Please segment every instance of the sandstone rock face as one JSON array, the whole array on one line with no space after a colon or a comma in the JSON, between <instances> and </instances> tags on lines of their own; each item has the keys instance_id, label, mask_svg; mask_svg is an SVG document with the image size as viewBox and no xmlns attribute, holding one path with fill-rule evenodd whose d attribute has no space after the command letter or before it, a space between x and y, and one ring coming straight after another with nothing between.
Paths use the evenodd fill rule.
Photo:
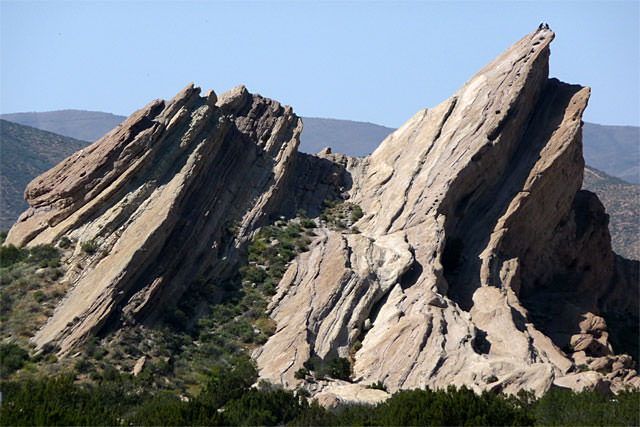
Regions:
<instances>
[{"instance_id":1,"label":"sandstone rock face","mask_svg":"<svg viewBox=\"0 0 640 427\"><path fill-rule=\"evenodd\" d=\"M301 385L329 406L355 401L376 403L390 394L365 387L382 381L390 393L407 388L459 386L514 393L523 388L541 394L552 386L614 390L640 385L632 358L622 354L612 344L609 318L638 320L638 265L615 255L611 250L606 212L594 193L580 191L583 170L581 120L591 90L548 78L549 46L555 34L542 29L525 36L473 77L450 98L434 108L420 111L365 158L354 158L324 150L315 157L296 153L302 124L290 108L248 92L242 85L218 97L211 91L203 98L191 84L170 101L155 100L104 137L34 180L24 193L31 208L22 215L7 237L7 244L30 245L53 242L64 236L77 242L65 278L73 288L34 338L35 345L59 344L61 355L104 327L154 322L165 308L176 303L190 282L225 278L237 270L244 245L259 227L303 208L311 217L321 215L323 199L343 199L360 206L365 215L349 230L320 227L308 251L298 256L289 266L267 310L278 326L274 335L253 353L262 378L292 389ZM352 360L352 382L297 379L296 374L310 358L344 357Z\"/></svg>"},{"instance_id":2,"label":"sandstone rock face","mask_svg":"<svg viewBox=\"0 0 640 427\"><path fill-rule=\"evenodd\" d=\"M354 382L365 385L382 380L390 391L427 386L438 388L451 384L511 392L524 388L540 393L578 368L561 348L577 340L590 357L612 354L603 318L595 315L606 309L638 313L637 282L616 277L605 213L594 194L580 191L582 176L581 118L591 90L548 78L549 45L555 34L542 30L524 37L467 82L454 96L432 109L421 111L386 139L372 155L360 160L324 152L318 155L344 168L343 183L350 201L359 204L366 215L356 224L361 234L324 232L310 252L301 256L289 268L269 309L279 328L262 349L255 352L262 377L292 388L301 382L293 375L311 357L349 357L357 341L362 343L352 357ZM573 388L611 383L600 374L594 372L563 383Z\"/></svg>"},{"instance_id":3,"label":"sandstone rock face","mask_svg":"<svg viewBox=\"0 0 640 427\"><path fill-rule=\"evenodd\" d=\"M83 263L82 271L71 269L65 279L73 282L73 289L33 340L40 347L49 342L58 342L63 354L89 334L97 332L110 317L126 321L152 321L165 306L179 298L187 285L197 278L222 276L237 263L237 248L277 207L297 149L302 124L289 107L250 93L243 87L238 87L218 97L211 91L201 98L199 89L190 85L170 101L157 100L135 113L117 128L89 147L77 153L30 183L25 192L30 208L10 231L6 242L18 245L49 243L63 236L79 241L70 264ZM93 242L99 248L92 256L81 250L83 242Z\"/></svg>"}]
</instances>

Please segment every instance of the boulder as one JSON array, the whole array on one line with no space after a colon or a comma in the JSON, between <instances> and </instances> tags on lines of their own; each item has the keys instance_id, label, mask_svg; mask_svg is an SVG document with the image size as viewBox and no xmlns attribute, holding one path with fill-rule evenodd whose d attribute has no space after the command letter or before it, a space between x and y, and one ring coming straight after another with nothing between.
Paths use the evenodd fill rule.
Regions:
<instances>
[{"instance_id":1,"label":"boulder","mask_svg":"<svg viewBox=\"0 0 640 427\"><path fill-rule=\"evenodd\" d=\"M603 393L610 393L610 382L597 372L591 371L584 372L567 375L553 381L553 385L563 388L567 388L578 392L585 389L590 390L594 390Z\"/></svg>"}]
</instances>

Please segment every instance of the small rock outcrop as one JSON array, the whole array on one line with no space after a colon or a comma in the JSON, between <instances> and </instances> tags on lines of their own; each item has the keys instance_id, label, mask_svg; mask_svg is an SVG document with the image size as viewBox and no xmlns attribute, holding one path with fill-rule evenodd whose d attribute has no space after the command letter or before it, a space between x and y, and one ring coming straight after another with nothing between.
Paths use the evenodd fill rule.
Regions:
<instances>
[{"instance_id":1,"label":"small rock outcrop","mask_svg":"<svg viewBox=\"0 0 640 427\"><path fill-rule=\"evenodd\" d=\"M75 154L28 185L25 195L30 207L10 231L6 244L35 245L66 237L77 243L65 277L72 289L33 339L38 347L57 343L62 355L102 328L154 322L166 307L176 303L191 282L225 279L233 274L243 259L242 248L260 227L303 208L313 218L322 214L324 199L345 200L363 211L353 228L319 227L309 249L290 263L267 310L278 327L265 344L253 351L262 378L289 388L302 386L330 406L352 401L378 402L399 389L466 385L474 389L513 393L526 388L541 394L553 386L577 389L588 387L611 392L640 384L633 359L611 343L617 336L609 319L639 319L638 265L612 253L607 216L597 196L581 189L584 166L581 137L582 119L591 89L548 78L552 31L542 28L522 38L480 71L450 98L434 108L422 110L392 134L367 158L352 158L326 149L314 156L296 153L303 122L287 106L248 92L242 85L218 97L211 91L203 98L192 84L170 101L155 100L91 146ZM351 381L316 381L302 369L309 360L338 358L351 360Z\"/></svg>"}]
</instances>

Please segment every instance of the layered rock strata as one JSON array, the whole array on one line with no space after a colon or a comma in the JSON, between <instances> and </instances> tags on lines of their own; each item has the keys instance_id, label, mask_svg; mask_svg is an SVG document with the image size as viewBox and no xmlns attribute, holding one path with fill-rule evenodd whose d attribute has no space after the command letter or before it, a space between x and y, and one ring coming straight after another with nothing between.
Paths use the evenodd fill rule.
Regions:
<instances>
[{"instance_id":1,"label":"layered rock strata","mask_svg":"<svg viewBox=\"0 0 640 427\"><path fill-rule=\"evenodd\" d=\"M580 191L584 165L581 142L581 117L589 99L590 88L565 84L548 77L549 45L555 34L541 29L523 38L469 80L455 95L431 110L422 110L391 135L366 159L353 159L335 156L333 162L344 165L349 201L360 205L366 214L356 225L361 235L326 231L311 250L297 259L285 274L270 308L279 330L256 354L262 377L289 387L300 385L294 374L311 357L352 357L354 381L364 386L381 380L390 391L426 386L443 387L451 384L511 392L524 388L541 393L553 384L577 388L584 382L560 381L578 370L569 350L560 349L579 340L596 341L613 353L605 332L586 336L579 326L580 321L612 308L638 315L637 281L617 278L603 209L593 194ZM550 300L566 317L547 320L537 315ZM602 384L611 380L593 372ZM620 375L634 377L629 369Z\"/></svg>"},{"instance_id":2,"label":"layered rock strata","mask_svg":"<svg viewBox=\"0 0 640 427\"><path fill-rule=\"evenodd\" d=\"M237 265L238 248L279 204L297 150L302 124L289 107L250 93L243 87L238 87L218 97L212 90L202 97L199 88L190 85L169 101L157 100L135 113L117 128L92 145L70 157L29 184L24 194L31 208L22 215L7 237L7 244L30 245L53 242L64 236L78 242L69 264L82 265L81 269L72 268L64 279L73 283L73 289L34 338L35 344L58 343L63 354L89 334L97 332L108 320L151 321L168 305L174 304L190 282L224 276ZM86 254L87 243L98 248L91 254Z\"/></svg>"},{"instance_id":3,"label":"layered rock strata","mask_svg":"<svg viewBox=\"0 0 640 427\"><path fill-rule=\"evenodd\" d=\"M591 90L548 78L549 45L555 36L550 30L539 30L524 37L479 72L448 100L433 108L420 111L364 159L324 151L313 157L296 153L302 124L289 108L238 87L218 97L211 91L203 98L192 84L170 101L155 100L97 142L34 180L24 193L30 206L7 236L7 244L32 245L51 243L65 237L77 242L65 278L73 287L51 317L34 338L35 345L58 344L62 355L103 327L154 322L165 308L176 303L191 282L222 281L238 269L244 245L259 227L302 208L315 217L322 213L324 199L343 199L362 208L364 216L348 231L322 226L308 250L290 264L268 309L278 329L255 354L261 377L289 388L303 386L328 404L351 400L377 402L388 395L364 386L381 381L390 392L406 388L466 385L478 390L514 392L523 388L541 393L553 386L613 390L640 383L631 358L612 345L608 318L638 320L638 265L618 257L611 251L606 212L594 194L580 190L584 165L581 141L581 118ZM348 357L352 362L352 383L296 378L296 373L310 358Z\"/></svg>"}]
</instances>

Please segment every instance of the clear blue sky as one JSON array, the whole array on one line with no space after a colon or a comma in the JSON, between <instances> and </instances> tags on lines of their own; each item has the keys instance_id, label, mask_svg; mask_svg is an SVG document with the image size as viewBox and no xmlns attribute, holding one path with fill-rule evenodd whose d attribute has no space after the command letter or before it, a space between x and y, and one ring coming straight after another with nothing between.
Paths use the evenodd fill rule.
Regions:
<instances>
[{"instance_id":1,"label":"clear blue sky","mask_svg":"<svg viewBox=\"0 0 640 427\"><path fill-rule=\"evenodd\" d=\"M437 105L455 92L471 76L511 44L537 27L540 20L548 21L557 35L552 47L550 75L567 82L592 86L592 97L584 119L595 123L640 125L640 1L496 1L331 2L309 1L282 2L126 1L20 1L0 0L1 55L0 112L44 111L68 108L95 110L127 115L156 98L170 98L190 82L220 93L242 83L250 90L292 106L299 115L357 120L398 127L420 109Z\"/></svg>"}]
</instances>

